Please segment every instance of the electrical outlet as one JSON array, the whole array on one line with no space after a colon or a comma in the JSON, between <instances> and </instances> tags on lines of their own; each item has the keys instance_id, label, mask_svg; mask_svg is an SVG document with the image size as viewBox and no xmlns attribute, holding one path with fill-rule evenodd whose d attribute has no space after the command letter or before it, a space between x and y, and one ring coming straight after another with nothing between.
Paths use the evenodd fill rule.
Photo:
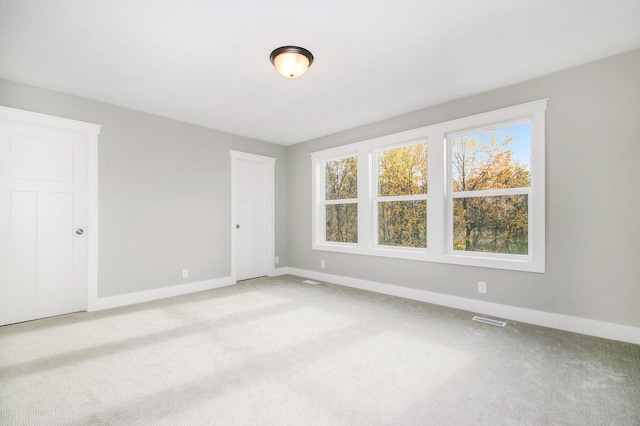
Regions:
<instances>
[{"instance_id":1,"label":"electrical outlet","mask_svg":"<svg viewBox=\"0 0 640 426\"><path fill-rule=\"evenodd\" d=\"M321 268L325 268L326 266L325 261L323 260L320 261L320 266Z\"/></svg>"},{"instance_id":2,"label":"electrical outlet","mask_svg":"<svg viewBox=\"0 0 640 426\"><path fill-rule=\"evenodd\" d=\"M183 269L182 272L182 277L183 279L188 278L189 274L189 270L187 269Z\"/></svg>"},{"instance_id":3,"label":"electrical outlet","mask_svg":"<svg viewBox=\"0 0 640 426\"><path fill-rule=\"evenodd\" d=\"M478 292L481 293L487 293L487 286L486 282L479 281L478 284Z\"/></svg>"},{"instance_id":4,"label":"electrical outlet","mask_svg":"<svg viewBox=\"0 0 640 426\"><path fill-rule=\"evenodd\" d=\"M279 264L280 260L279 261L279 256L276 256L275 259L275 264Z\"/></svg>"}]
</instances>

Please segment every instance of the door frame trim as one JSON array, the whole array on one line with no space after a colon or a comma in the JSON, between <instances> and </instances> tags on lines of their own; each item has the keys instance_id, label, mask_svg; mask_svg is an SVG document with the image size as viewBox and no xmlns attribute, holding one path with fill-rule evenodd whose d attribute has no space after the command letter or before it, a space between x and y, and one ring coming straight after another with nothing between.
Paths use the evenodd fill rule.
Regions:
<instances>
[{"instance_id":1,"label":"door frame trim","mask_svg":"<svg viewBox=\"0 0 640 426\"><path fill-rule=\"evenodd\" d=\"M275 166L276 158L234 150L230 150L231 164L231 221L230 225L231 239L231 276L233 283L237 282L237 260L236 251L237 247L235 227L237 220L237 198L236 194L237 184L237 160L240 159L261 163L266 166L266 210L265 214L266 216L265 267L268 276L274 276L275 272L274 259L275 261Z\"/></svg>"},{"instance_id":2,"label":"door frame trim","mask_svg":"<svg viewBox=\"0 0 640 426\"><path fill-rule=\"evenodd\" d=\"M0 106L0 120L7 122L30 125L80 133L87 137L87 233L87 267L87 294L85 310L90 311L96 306L98 290L98 137L102 126L97 124L74 120L66 118L3 106Z\"/></svg>"}]
</instances>

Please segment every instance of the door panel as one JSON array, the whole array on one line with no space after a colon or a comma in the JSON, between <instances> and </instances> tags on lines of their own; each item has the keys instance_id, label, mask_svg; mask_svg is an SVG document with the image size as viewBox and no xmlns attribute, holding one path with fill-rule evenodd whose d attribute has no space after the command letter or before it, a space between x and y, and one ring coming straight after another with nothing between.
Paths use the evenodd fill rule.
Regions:
<instances>
[{"instance_id":1,"label":"door panel","mask_svg":"<svg viewBox=\"0 0 640 426\"><path fill-rule=\"evenodd\" d=\"M12 134L11 139L11 176L12 178L70 182L73 180L73 143L71 142L34 137L18 134Z\"/></svg>"},{"instance_id":2,"label":"door panel","mask_svg":"<svg viewBox=\"0 0 640 426\"><path fill-rule=\"evenodd\" d=\"M43 245L44 250L40 257L43 261L40 266L48 279L44 280L44 285L54 291L58 290L73 291L73 256L68 255L73 252L73 241L76 234L73 231L73 196L68 194L51 193L49 197L48 216L42 214L43 219L48 220L49 231Z\"/></svg>"},{"instance_id":3,"label":"door panel","mask_svg":"<svg viewBox=\"0 0 640 426\"><path fill-rule=\"evenodd\" d=\"M8 266L11 270L7 288L8 293L18 295L35 295L37 288L37 193L33 192L14 191L10 193L10 211L11 224L10 228L11 234L10 247L11 260ZM4 291L3 296L7 297Z\"/></svg>"}]
</instances>

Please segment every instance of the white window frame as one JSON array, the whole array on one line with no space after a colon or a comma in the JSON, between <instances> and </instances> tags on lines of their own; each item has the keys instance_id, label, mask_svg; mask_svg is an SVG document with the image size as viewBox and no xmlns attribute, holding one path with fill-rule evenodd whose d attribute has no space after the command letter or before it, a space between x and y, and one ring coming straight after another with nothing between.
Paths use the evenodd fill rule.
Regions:
<instances>
[{"instance_id":1,"label":"white window frame","mask_svg":"<svg viewBox=\"0 0 640 426\"><path fill-rule=\"evenodd\" d=\"M326 163L346 158L355 157L359 161L357 151L352 151L337 150L337 154L324 157L314 163L313 183L314 188L320 188L314 191L314 205L312 223L324 224L324 226L313 226L314 232L313 241L322 241L323 247L335 247L339 251L346 251L350 249L357 248L357 243L326 241L326 206L338 204L356 204L359 208L359 199L348 199L326 200L326 184L325 177ZM360 169L358 166L358 184L360 177ZM358 194L360 194L360 189L358 186ZM358 237L360 234L360 229L358 229Z\"/></svg>"},{"instance_id":2,"label":"white window frame","mask_svg":"<svg viewBox=\"0 0 640 426\"><path fill-rule=\"evenodd\" d=\"M397 196L378 196L379 186L378 155L384 151L427 143L427 151L428 149L428 141L424 138L398 144L382 146L371 150L372 154L372 174L371 178L372 184L371 209L372 234L373 246L376 249L390 250L407 252L422 253L426 252L426 248L420 247L403 247L383 245L379 245L379 226L378 203L381 202L407 201L424 200L429 204L428 197L429 193L423 194Z\"/></svg>"},{"instance_id":3,"label":"white window frame","mask_svg":"<svg viewBox=\"0 0 640 426\"><path fill-rule=\"evenodd\" d=\"M456 192L453 191L453 169L451 166L453 161L452 138L456 136L486 132L498 129L521 124L530 123L533 131L533 124L531 118L499 123L498 126L486 126L448 134L446 139L447 159L448 170L447 171L447 194L448 198L446 203L447 211L447 228L448 232L447 245L448 254L454 256L466 256L486 258L495 258L507 260L532 260L532 250L533 248L532 239L528 237L528 250L527 255L519 255L499 253L471 252L472 251L455 250L453 247L454 242L453 221L453 200L459 198L492 197L498 196L521 195L526 195L530 201L533 193L531 186L527 187L508 188L487 190L464 191ZM528 202L528 217L530 218L533 212L532 203ZM528 230L528 236L532 231L531 221L529 219ZM533 136L531 143L531 149L533 149Z\"/></svg>"},{"instance_id":4,"label":"white window frame","mask_svg":"<svg viewBox=\"0 0 640 426\"><path fill-rule=\"evenodd\" d=\"M545 112L547 108L547 99L536 101L445 122L390 135L311 153L312 171L312 249L348 253L512 270L545 273ZM522 121L531 121L531 186L527 189L529 198L529 250L527 255L512 255L453 251L452 207L449 135L470 132L485 128L494 128ZM428 143L428 157L429 183L427 207L427 250L377 245L377 176L374 152L400 146L424 142ZM352 244L326 242L324 236L326 223L320 214L324 204L324 162L349 156L357 154L358 172L358 243ZM504 195L497 192L486 191L492 195Z\"/></svg>"}]
</instances>

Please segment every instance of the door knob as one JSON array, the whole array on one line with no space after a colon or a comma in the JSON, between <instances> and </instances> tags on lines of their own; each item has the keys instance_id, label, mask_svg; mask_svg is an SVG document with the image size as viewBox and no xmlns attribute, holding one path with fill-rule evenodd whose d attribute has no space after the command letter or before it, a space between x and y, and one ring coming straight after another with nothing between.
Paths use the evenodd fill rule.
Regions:
<instances>
[{"instance_id":1,"label":"door knob","mask_svg":"<svg viewBox=\"0 0 640 426\"><path fill-rule=\"evenodd\" d=\"M236 229L239 229L240 227L240 225L238 224L236 224Z\"/></svg>"},{"instance_id":2,"label":"door knob","mask_svg":"<svg viewBox=\"0 0 640 426\"><path fill-rule=\"evenodd\" d=\"M83 228L82 230L81 228L77 230L76 233L76 234L81 235L84 233Z\"/></svg>"}]
</instances>

